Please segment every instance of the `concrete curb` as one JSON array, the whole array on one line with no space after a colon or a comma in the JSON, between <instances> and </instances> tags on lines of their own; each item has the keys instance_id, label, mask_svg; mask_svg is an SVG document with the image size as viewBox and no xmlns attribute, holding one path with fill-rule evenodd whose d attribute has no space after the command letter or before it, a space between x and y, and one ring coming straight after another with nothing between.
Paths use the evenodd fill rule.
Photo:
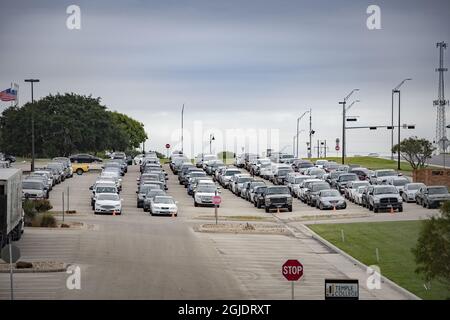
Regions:
<instances>
[{"instance_id":1,"label":"concrete curb","mask_svg":"<svg viewBox=\"0 0 450 320\"><path fill-rule=\"evenodd\" d=\"M291 236L291 232L286 228L285 227L284 231L276 231L272 232L268 231L266 232L263 230L242 230L244 229L237 230L217 229L212 229L204 228L203 225L198 225L193 227L193 228L195 232L204 233L209 233L230 234L244 234L265 235L278 235Z\"/></svg>"},{"instance_id":2,"label":"concrete curb","mask_svg":"<svg viewBox=\"0 0 450 320\"><path fill-rule=\"evenodd\" d=\"M368 266L367 266L344 251L339 248L323 238L312 230L306 225L301 225L305 232L313 238L319 241L324 245L328 247L332 250L340 254L365 271L367 270ZM409 300L422 300L421 298L410 292L397 284L391 280L382 275L381 274L381 279L387 284L391 286L396 291L408 297Z\"/></svg>"}]
</instances>

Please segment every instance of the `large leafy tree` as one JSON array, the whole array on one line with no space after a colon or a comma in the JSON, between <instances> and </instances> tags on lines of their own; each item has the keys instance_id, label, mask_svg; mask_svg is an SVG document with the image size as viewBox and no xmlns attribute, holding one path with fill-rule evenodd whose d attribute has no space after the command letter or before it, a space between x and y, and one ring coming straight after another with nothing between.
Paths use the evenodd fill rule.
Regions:
<instances>
[{"instance_id":1,"label":"large leafy tree","mask_svg":"<svg viewBox=\"0 0 450 320\"><path fill-rule=\"evenodd\" d=\"M426 166L426 161L431 158L433 152L435 148L433 147L431 142L426 139L415 137L411 137L401 141L400 145L395 145L392 149L393 152L396 153L400 152L401 157L409 163L413 169L417 169L422 168Z\"/></svg>"},{"instance_id":2,"label":"large leafy tree","mask_svg":"<svg viewBox=\"0 0 450 320\"><path fill-rule=\"evenodd\" d=\"M59 155L67 155L77 152L99 152L110 149L117 150L126 150L145 140L146 136L142 124L137 125L134 120L124 115L110 112L100 103L100 99L71 93L62 95L50 95L33 103L28 103L21 107L10 107L3 112L0 121L0 147L5 152L18 155L29 156L31 151L31 115L34 114L35 124L35 148L37 157L51 157ZM127 120L122 122L117 121L119 117Z\"/></svg>"},{"instance_id":3,"label":"large leafy tree","mask_svg":"<svg viewBox=\"0 0 450 320\"><path fill-rule=\"evenodd\" d=\"M445 202L441 208L441 216L437 217L434 216L427 220L423 221L422 227L416 247L412 250L415 256L415 259L418 266L416 272L424 275L425 280L429 281L433 279L443 280L447 284L450 290L450 202Z\"/></svg>"}]
</instances>

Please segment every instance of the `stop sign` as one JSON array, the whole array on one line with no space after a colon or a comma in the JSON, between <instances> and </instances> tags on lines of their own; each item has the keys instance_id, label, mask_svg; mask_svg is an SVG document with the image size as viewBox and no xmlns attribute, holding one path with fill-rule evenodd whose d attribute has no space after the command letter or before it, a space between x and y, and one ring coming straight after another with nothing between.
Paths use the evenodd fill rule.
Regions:
<instances>
[{"instance_id":1,"label":"stop sign","mask_svg":"<svg viewBox=\"0 0 450 320\"><path fill-rule=\"evenodd\" d=\"M170 144L166 144L165 146L168 150L170 148Z\"/></svg>"},{"instance_id":2,"label":"stop sign","mask_svg":"<svg viewBox=\"0 0 450 320\"><path fill-rule=\"evenodd\" d=\"M303 275L303 265L297 260L288 260L283 264L282 269L282 273L285 278L289 281L296 281L300 279Z\"/></svg>"},{"instance_id":3,"label":"stop sign","mask_svg":"<svg viewBox=\"0 0 450 320\"><path fill-rule=\"evenodd\" d=\"M340 149L339 145L336 145L335 150L337 151L341 150Z\"/></svg>"},{"instance_id":4,"label":"stop sign","mask_svg":"<svg viewBox=\"0 0 450 320\"><path fill-rule=\"evenodd\" d=\"M218 205L221 203L221 197L219 196L213 196L212 199L213 204Z\"/></svg>"}]
</instances>

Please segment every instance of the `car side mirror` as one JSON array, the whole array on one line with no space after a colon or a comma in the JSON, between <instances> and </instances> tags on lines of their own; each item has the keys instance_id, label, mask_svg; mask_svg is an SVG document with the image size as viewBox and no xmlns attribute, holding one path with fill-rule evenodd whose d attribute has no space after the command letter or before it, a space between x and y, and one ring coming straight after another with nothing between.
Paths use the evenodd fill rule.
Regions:
<instances>
[{"instance_id":1,"label":"car side mirror","mask_svg":"<svg viewBox=\"0 0 450 320\"><path fill-rule=\"evenodd\" d=\"M93 190L93 186L91 186L90 185L89 190Z\"/></svg>"},{"instance_id":2,"label":"car side mirror","mask_svg":"<svg viewBox=\"0 0 450 320\"><path fill-rule=\"evenodd\" d=\"M140 193L138 192L140 191L136 191L136 194Z\"/></svg>"}]
</instances>

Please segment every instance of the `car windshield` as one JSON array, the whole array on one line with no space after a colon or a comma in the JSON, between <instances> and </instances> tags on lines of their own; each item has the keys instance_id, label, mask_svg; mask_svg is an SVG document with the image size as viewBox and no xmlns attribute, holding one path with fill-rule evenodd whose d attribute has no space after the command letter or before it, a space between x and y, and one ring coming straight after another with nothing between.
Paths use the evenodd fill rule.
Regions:
<instances>
[{"instance_id":1,"label":"car windshield","mask_svg":"<svg viewBox=\"0 0 450 320\"><path fill-rule=\"evenodd\" d=\"M117 201L119 200L119 196L116 194L110 193L112 194L105 193L104 194L100 194L97 199L98 200L102 200Z\"/></svg>"},{"instance_id":2,"label":"car windshield","mask_svg":"<svg viewBox=\"0 0 450 320\"><path fill-rule=\"evenodd\" d=\"M96 193L116 193L116 188L114 187L97 187L96 189Z\"/></svg>"},{"instance_id":3,"label":"car windshield","mask_svg":"<svg viewBox=\"0 0 450 320\"><path fill-rule=\"evenodd\" d=\"M202 185L197 188L197 192L204 193L214 193L218 190L217 189L215 185Z\"/></svg>"},{"instance_id":4,"label":"car windshield","mask_svg":"<svg viewBox=\"0 0 450 320\"><path fill-rule=\"evenodd\" d=\"M314 167L314 164L312 163L301 163L296 166L299 168L307 168Z\"/></svg>"},{"instance_id":5,"label":"car windshield","mask_svg":"<svg viewBox=\"0 0 450 320\"><path fill-rule=\"evenodd\" d=\"M343 175L339 176L339 180L342 181L354 181L358 179L359 178L355 175L353 174L351 175Z\"/></svg>"},{"instance_id":6,"label":"car windshield","mask_svg":"<svg viewBox=\"0 0 450 320\"><path fill-rule=\"evenodd\" d=\"M201 177L206 176L206 173L204 172L191 172L190 175L190 177Z\"/></svg>"},{"instance_id":7,"label":"car windshield","mask_svg":"<svg viewBox=\"0 0 450 320\"><path fill-rule=\"evenodd\" d=\"M261 181L257 181L259 182L253 182L252 184L253 188L255 188L261 186L265 186L265 182Z\"/></svg>"},{"instance_id":8,"label":"car windshield","mask_svg":"<svg viewBox=\"0 0 450 320\"><path fill-rule=\"evenodd\" d=\"M296 177L294 181L294 184L299 184L306 179L308 178L305 177Z\"/></svg>"},{"instance_id":9,"label":"car windshield","mask_svg":"<svg viewBox=\"0 0 450 320\"><path fill-rule=\"evenodd\" d=\"M260 164L263 165L268 165L272 162L268 159L263 159L265 160L259 160Z\"/></svg>"},{"instance_id":10,"label":"car windshield","mask_svg":"<svg viewBox=\"0 0 450 320\"><path fill-rule=\"evenodd\" d=\"M164 191L160 190L156 190L152 189L153 190L149 190L148 194L147 192L147 197L152 197L165 195L166 193Z\"/></svg>"},{"instance_id":11,"label":"car windshield","mask_svg":"<svg viewBox=\"0 0 450 320\"><path fill-rule=\"evenodd\" d=\"M318 184L313 184L311 188L312 191L318 191L328 189L330 189L330 186L326 183L316 183Z\"/></svg>"},{"instance_id":12,"label":"car windshield","mask_svg":"<svg viewBox=\"0 0 450 320\"><path fill-rule=\"evenodd\" d=\"M378 188L375 188L373 193L376 194L397 194L398 192L396 188L394 187L382 187Z\"/></svg>"},{"instance_id":13,"label":"car windshield","mask_svg":"<svg viewBox=\"0 0 450 320\"><path fill-rule=\"evenodd\" d=\"M394 171L379 171L377 175L378 175L378 177L392 176L396 176L398 174Z\"/></svg>"},{"instance_id":14,"label":"car windshield","mask_svg":"<svg viewBox=\"0 0 450 320\"><path fill-rule=\"evenodd\" d=\"M154 201L155 203L162 204L175 204L174 200L171 198L156 197Z\"/></svg>"},{"instance_id":15,"label":"car windshield","mask_svg":"<svg viewBox=\"0 0 450 320\"><path fill-rule=\"evenodd\" d=\"M368 183L364 182L354 182L352 185L352 187L353 189L357 189L362 186L368 185Z\"/></svg>"},{"instance_id":16,"label":"car windshield","mask_svg":"<svg viewBox=\"0 0 450 320\"><path fill-rule=\"evenodd\" d=\"M43 183L36 181L23 181L22 184L22 188L25 189L38 190L42 190L43 188Z\"/></svg>"},{"instance_id":17,"label":"car windshield","mask_svg":"<svg viewBox=\"0 0 450 320\"><path fill-rule=\"evenodd\" d=\"M279 170L278 173L279 176L285 176L289 173L293 171L288 169L282 169L284 170Z\"/></svg>"},{"instance_id":18,"label":"car windshield","mask_svg":"<svg viewBox=\"0 0 450 320\"><path fill-rule=\"evenodd\" d=\"M407 189L410 190L416 190L420 189L423 185L424 184L416 184L412 183L414 184L408 184Z\"/></svg>"},{"instance_id":19,"label":"car windshield","mask_svg":"<svg viewBox=\"0 0 450 320\"><path fill-rule=\"evenodd\" d=\"M321 194L322 197L336 197L340 196L340 194L337 190L333 189L329 189L331 190L322 191Z\"/></svg>"},{"instance_id":20,"label":"car windshield","mask_svg":"<svg viewBox=\"0 0 450 320\"><path fill-rule=\"evenodd\" d=\"M429 194L448 194L448 191L446 187L436 187L434 188L429 188L428 190Z\"/></svg>"},{"instance_id":21,"label":"car windshield","mask_svg":"<svg viewBox=\"0 0 450 320\"><path fill-rule=\"evenodd\" d=\"M270 187L272 188L267 188L266 191L267 194L289 194L289 189L286 187Z\"/></svg>"},{"instance_id":22,"label":"car windshield","mask_svg":"<svg viewBox=\"0 0 450 320\"><path fill-rule=\"evenodd\" d=\"M393 180L393 185L396 186L402 186L406 185L409 181L405 179L400 179L396 180Z\"/></svg>"},{"instance_id":23,"label":"car windshield","mask_svg":"<svg viewBox=\"0 0 450 320\"><path fill-rule=\"evenodd\" d=\"M252 180L254 178L250 177L241 177L238 179L238 183L244 183Z\"/></svg>"},{"instance_id":24,"label":"car windshield","mask_svg":"<svg viewBox=\"0 0 450 320\"><path fill-rule=\"evenodd\" d=\"M239 174L240 172L241 171L237 171L233 170L234 171L227 171L225 172L225 176L232 176L236 174Z\"/></svg>"}]
</instances>

